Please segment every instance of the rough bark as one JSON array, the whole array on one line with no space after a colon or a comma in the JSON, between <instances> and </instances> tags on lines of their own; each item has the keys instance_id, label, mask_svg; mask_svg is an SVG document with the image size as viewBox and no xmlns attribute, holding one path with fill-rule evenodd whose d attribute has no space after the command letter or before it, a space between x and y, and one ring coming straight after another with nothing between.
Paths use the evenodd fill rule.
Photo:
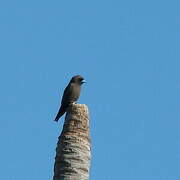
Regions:
<instances>
[{"instance_id":1,"label":"rough bark","mask_svg":"<svg viewBox=\"0 0 180 180\"><path fill-rule=\"evenodd\" d=\"M57 144L55 161L54 168L54 175L53 180L88 180L89 178L89 173L91 154L90 136L89 133L89 119L88 108L86 105L78 104L72 104L68 109L67 113L66 114L65 121L62 132L60 136Z\"/></svg>"}]
</instances>

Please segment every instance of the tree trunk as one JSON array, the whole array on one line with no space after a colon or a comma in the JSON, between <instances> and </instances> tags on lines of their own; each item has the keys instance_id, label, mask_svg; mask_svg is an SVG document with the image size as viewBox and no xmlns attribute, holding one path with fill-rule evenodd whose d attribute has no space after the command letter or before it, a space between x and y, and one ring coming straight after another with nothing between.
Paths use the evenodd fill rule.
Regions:
<instances>
[{"instance_id":1,"label":"tree trunk","mask_svg":"<svg viewBox=\"0 0 180 180\"><path fill-rule=\"evenodd\" d=\"M54 168L54 175L53 180L88 180L89 178L89 173L91 154L90 136L89 133L89 119L88 108L86 105L78 104L72 104L68 109L66 114L65 121L62 132L60 136L57 144L55 161Z\"/></svg>"}]
</instances>

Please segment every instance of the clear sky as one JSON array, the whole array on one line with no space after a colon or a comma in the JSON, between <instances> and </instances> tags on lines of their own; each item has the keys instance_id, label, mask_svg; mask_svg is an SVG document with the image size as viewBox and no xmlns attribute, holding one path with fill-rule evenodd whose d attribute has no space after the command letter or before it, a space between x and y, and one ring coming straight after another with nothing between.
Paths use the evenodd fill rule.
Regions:
<instances>
[{"instance_id":1,"label":"clear sky","mask_svg":"<svg viewBox=\"0 0 180 180\"><path fill-rule=\"evenodd\" d=\"M0 127L0 180L52 180L56 143L62 128L64 118L58 123L52 122L58 110L63 90L72 76L78 74L82 74L88 83L84 85L79 103L89 105L91 120L92 153L91 180L180 180L180 174L180 52L180 2L176 0L153 0L149 1L137 0L93 0L61 1L33 0L29 1L17 0L1 0L0 5L0 80L1 84L0 103L0 112L1 116Z\"/></svg>"}]
</instances>

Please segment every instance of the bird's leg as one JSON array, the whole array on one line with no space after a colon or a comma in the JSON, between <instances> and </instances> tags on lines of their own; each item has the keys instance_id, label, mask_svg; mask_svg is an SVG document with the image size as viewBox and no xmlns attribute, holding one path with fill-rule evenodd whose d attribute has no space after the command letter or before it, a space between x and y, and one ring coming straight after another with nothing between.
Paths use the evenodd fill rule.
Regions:
<instances>
[{"instance_id":1,"label":"bird's leg","mask_svg":"<svg viewBox=\"0 0 180 180\"><path fill-rule=\"evenodd\" d=\"M76 100L75 102L72 102L72 104L77 104Z\"/></svg>"}]
</instances>

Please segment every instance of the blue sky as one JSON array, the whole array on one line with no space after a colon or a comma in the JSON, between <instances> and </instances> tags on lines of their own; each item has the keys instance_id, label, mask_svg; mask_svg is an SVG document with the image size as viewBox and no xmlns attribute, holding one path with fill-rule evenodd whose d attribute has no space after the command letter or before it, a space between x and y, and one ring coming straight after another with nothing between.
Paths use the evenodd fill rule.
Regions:
<instances>
[{"instance_id":1,"label":"blue sky","mask_svg":"<svg viewBox=\"0 0 180 180\"><path fill-rule=\"evenodd\" d=\"M1 170L0 179L11 180L48 180L52 179L56 142L62 128L63 120L56 124L53 120L57 112L63 90L72 76L78 74L83 75L88 83L84 85L81 97L79 102L87 104L90 110L91 122L92 151L91 180L180 180L180 163L180 113L179 109L180 105L180 70L180 21L179 0L158 0L146 1L138 0L86 1L82 0L74 1L36 1L8 0L0 2L0 80L1 84L0 103L1 120L0 125L0 135L1 147L0 164Z\"/></svg>"}]
</instances>

